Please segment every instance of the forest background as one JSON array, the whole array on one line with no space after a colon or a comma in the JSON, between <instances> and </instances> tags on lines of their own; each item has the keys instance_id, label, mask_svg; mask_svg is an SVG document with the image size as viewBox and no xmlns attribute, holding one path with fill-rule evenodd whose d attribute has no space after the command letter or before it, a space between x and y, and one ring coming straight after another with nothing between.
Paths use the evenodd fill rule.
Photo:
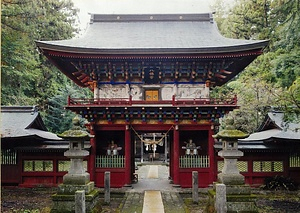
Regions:
<instances>
[{"instance_id":1,"label":"forest background","mask_svg":"<svg viewBox=\"0 0 300 213\"><path fill-rule=\"evenodd\" d=\"M221 33L226 37L242 39L265 39L270 40L269 46L265 49L264 53L248 66L245 70L224 86L214 88L211 93L211 97L231 97L237 93L240 108L228 114L225 119L233 119L235 128L250 133L255 131L266 114L272 109L284 111L286 121L300 122L300 0L237 0L229 8L226 0L216 0L213 8L215 12L214 17ZM70 0L1 0L1 105L38 105L49 132L60 133L70 128L71 121L75 115L64 108L67 103L67 96L81 98L92 97L92 92L86 89L80 88L54 67L38 50L34 41L39 40L52 40L69 39L78 35L79 29L78 10Z\"/></svg>"}]
</instances>

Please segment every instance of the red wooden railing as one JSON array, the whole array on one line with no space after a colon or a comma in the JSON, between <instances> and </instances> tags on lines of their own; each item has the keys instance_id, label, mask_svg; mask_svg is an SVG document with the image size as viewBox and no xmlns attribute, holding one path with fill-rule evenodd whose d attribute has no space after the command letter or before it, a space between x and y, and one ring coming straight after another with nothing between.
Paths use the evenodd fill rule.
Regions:
<instances>
[{"instance_id":1,"label":"red wooden railing","mask_svg":"<svg viewBox=\"0 0 300 213\"><path fill-rule=\"evenodd\" d=\"M175 96L172 97L172 100L149 101L141 100L132 100L132 97L126 98L96 98L92 99L76 98L71 98L69 95L68 100L68 105L69 107L80 106L88 106L86 107L93 106L108 106L112 107L113 106L126 106L143 105L147 106L152 105L159 105L182 106L203 106L201 105L210 106L237 106L237 100L236 96L232 98L221 99L221 98L216 99L208 98L183 99L175 99Z\"/></svg>"}]
</instances>

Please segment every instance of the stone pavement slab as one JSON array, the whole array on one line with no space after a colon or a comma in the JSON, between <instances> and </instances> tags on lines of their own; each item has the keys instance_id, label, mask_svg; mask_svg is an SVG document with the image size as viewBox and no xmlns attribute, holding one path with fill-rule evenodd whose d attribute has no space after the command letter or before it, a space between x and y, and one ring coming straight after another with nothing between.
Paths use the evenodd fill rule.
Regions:
<instances>
[{"instance_id":1,"label":"stone pavement slab","mask_svg":"<svg viewBox=\"0 0 300 213\"><path fill-rule=\"evenodd\" d=\"M162 198L164 206L165 212L166 213L185 213L185 209L184 207L185 205L182 200L178 192L168 192L164 191L163 193L162 191Z\"/></svg>"},{"instance_id":2,"label":"stone pavement slab","mask_svg":"<svg viewBox=\"0 0 300 213\"><path fill-rule=\"evenodd\" d=\"M162 200L161 193L160 191L150 190L149 191L145 191L144 198L143 209L142 213L164 213L164 206Z\"/></svg>"},{"instance_id":3,"label":"stone pavement slab","mask_svg":"<svg viewBox=\"0 0 300 213\"><path fill-rule=\"evenodd\" d=\"M158 213L162 212L169 213L185 213L185 205L182 200L179 194L180 189L173 186L168 179L169 177L169 167L165 165L144 165L139 167L139 169L135 172L138 174L139 178L137 183L132 185L132 188L127 190L125 202L121 211L123 213L144 213L142 207L146 205L144 200L145 194L150 193L146 191L155 191L159 192L160 196L160 201L148 201L153 205L158 202L162 202L163 208L164 211L159 210L148 211L154 213Z\"/></svg>"},{"instance_id":4,"label":"stone pavement slab","mask_svg":"<svg viewBox=\"0 0 300 213\"><path fill-rule=\"evenodd\" d=\"M178 192L169 192L163 191L165 192L161 192L161 201L155 201L156 202L161 202L162 200L163 209L165 213L185 213L185 205L182 200ZM145 193L135 192L130 192L126 193L126 198L125 202L121 211L123 213L145 213L144 210L145 202L144 197ZM160 211L149 211L147 212L156 213L160 213ZM153 202L153 201L149 201L149 202Z\"/></svg>"},{"instance_id":5,"label":"stone pavement slab","mask_svg":"<svg viewBox=\"0 0 300 213\"><path fill-rule=\"evenodd\" d=\"M142 213L143 207L143 203L144 193L130 192L125 194L126 198L125 202L121 211L123 213Z\"/></svg>"},{"instance_id":6,"label":"stone pavement slab","mask_svg":"<svg viewBox=\"0 0 300 213\"><path fill-rule=\"evenodd\" d=\"M149 179L154 179L158 178L158 166L156 165L151 165L149 168L148 174L147 177Z\"/></svg>"}]
</instances>

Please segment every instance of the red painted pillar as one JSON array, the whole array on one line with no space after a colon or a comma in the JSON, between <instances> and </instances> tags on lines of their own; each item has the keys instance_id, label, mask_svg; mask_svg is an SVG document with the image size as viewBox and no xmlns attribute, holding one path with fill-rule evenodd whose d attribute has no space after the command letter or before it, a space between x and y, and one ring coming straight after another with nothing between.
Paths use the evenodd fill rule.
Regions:
<instances>
[{"instance_id":1,"label":"red painted pillar","mask_svg":"<svg viewBox=\"0 0 300 213\"><path fill-rule=\"evenodd\" d=\"M125 128L125 183L126 185L130 185L131 183L131 175L132 177L131 170L132 172L131 163L131 158L135 156L130 155L132 154L131 140L131 136L130 129L128 125L126 125Z\"/></svg>"},{"instance_id":2,"label":"red painted pillar","mask_svg":"<svg viewBox=\"0 0 300 213\"><path fill-rule=\"evenodd\" d=\"M174 184L179 184L179 130L177 125L176 124L174 131L173 152L173 162L172 160L173 166L173 180Z\"/></svg>"},{"instance_id":3,"label":"red painted pillar","mask_svg":"<svg viewBox=\"0 0 300 213\"><path fill-rule=\"evenodd\" d=\"M91 148L89 158L88 170L90 175L90 179L91 181L95 181L95 172L96 164L95 166L96 158L96 140L95 135L94 124L91 123L89 127L90 133L90 134L94 136L90 140Z\"/></svg>"},{"instance_id":4,"label":"red painted pillar","mask_svg":"<svg viewBox=\"0 0 300 213\"><path fill-rule=\"evenodd\" d=\"M211 183L212 184L215 180L214 181L215 177L216 165L215 161L214 144L214 138L212 136L214 133L213 129L213 125L212 123L211 127L208 132L208 153L209 157L210 171L211 171L209 175L209 183Z\"/></svg>"},{"instance_id":5,"label":"red painted pillar","mask_svg":"<svg viewBox=\"0 0 300 213\"><path fill-rule=\"evenodd\" d=\"M174 143L174 138L172 142L170 140L169 151L169 178L170 176L172 180L174 179L173 166L174 165L173 161L173 157ZM173 134L174 136L174 133Z\"/></svg>"},{"instance_id":6,"label":"red painted pillar","mask_svg":"<svg viewBox=\"0 0 300 213\"><path fill-rule=\"evenodd\" d=\"M248 164L248 168L249 180L248 184L251 185L253 185L253 157L252 159L251 157L247 159Z\"/></svg>"},{"instance_id":7,"label":"red painted pillar","mask_svg":"<svg viewBox=\"0 0 300 213\"><path fill-rule=\"evenodd\" d=\"M53 180L52 184L55 185L59 184L58 183L58 174L57 176L58 168L58 162L59 158L56 154L54 157L53 155Z\"/></svg>"},{"instance_id":8,"label":"red painted pillar","mask_svg":"<svg viewBox=\"0 0 300 213\"><path fill-rule=\"evenodd\" d=\"M18 170L20 171L18 172L19 176L18 181L18 185L22 184L23 182L23 178L22 174L23 168L23 151L22 153L19 149L17 152Z\"/></svg>"}]
</instances>

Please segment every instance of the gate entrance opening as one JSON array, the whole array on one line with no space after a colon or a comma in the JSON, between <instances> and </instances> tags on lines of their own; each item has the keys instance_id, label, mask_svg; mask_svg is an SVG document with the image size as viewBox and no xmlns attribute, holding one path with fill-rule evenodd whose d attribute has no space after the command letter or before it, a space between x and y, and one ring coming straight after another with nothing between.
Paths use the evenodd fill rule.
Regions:
<instances>
[{"instance_id":1,"label":"gate entrance opening","mask_svg":"<svg viewBox=\"0 0 300 213\"><path fill-rule=\"evenodd\" d=\"M95 152L95 165L90 165L91 175L94 179L96 186L102 187L104 183L104 175L105 171L111 171L111 183L112 187L120 187L131 184L135 181L136 167L137 164L148 164L165 165L169 167L169 173L168 178L172 180L174 184L178 184L182 187L190 187L192 179L192 171L198 171L200 178L199 186L206 188L213 179L214 163L213 140L211 136L213 131L210 125L156 125L152 124L136 125L106 125L105 126L97 125L94 126L95 132L95 137L92 141L91 159Z\"/></svg>"},{"instance_id":2,"label":"gate entrance opening","mask_svg":"<svg viewBox=\"0 0 300 213\"><path fill-rule=\"evenodd\" d=\"M171 140L169 133L155 132L143 132L135 134L134 141L134 150L135 158L136 162L145 163L149 162L164 163L168 163L169 161L169 156L170 138Z\"/></svg>"}]
</instances>

